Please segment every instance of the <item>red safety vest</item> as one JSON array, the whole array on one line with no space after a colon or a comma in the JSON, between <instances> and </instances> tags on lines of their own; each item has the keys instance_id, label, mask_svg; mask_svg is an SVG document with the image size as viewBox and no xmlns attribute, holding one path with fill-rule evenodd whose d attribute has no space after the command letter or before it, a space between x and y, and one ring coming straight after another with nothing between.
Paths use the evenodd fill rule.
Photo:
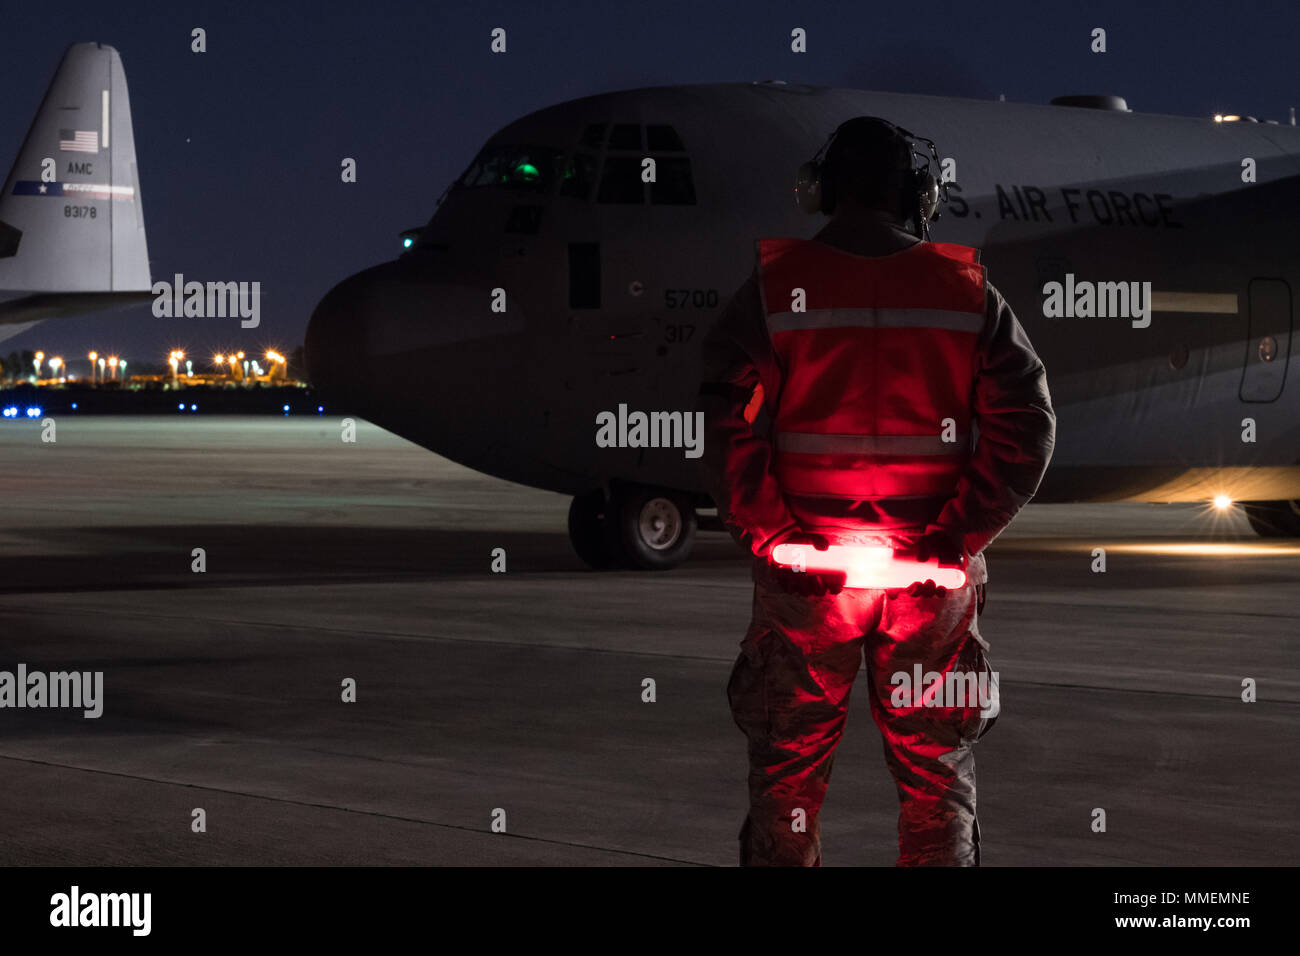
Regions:
<instances>
[{"instance_id":1,"label":"red safety vest","mask_svg":"<svg viewBox=\"0 0 1300 956\"><path fill-rule=\"evenodd\" d=\"M967 462L971 445L971 411L976 346L986 319L984 271L975 248L926 241L885 257L862 257L814 240L779 238L759 241L760 283L767 326L784 377L774 419L774 472L786 495L877 500L950 497ZM794 312L796 289L804 290L803 309Z\"/></svg>"}]
</instances>

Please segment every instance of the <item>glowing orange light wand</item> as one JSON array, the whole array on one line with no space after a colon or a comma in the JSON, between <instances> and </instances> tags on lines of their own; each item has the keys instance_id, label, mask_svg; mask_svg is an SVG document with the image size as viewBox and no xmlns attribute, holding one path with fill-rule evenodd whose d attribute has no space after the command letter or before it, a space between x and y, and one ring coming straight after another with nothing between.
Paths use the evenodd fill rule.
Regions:
<instances>
[{"instance_id":1,"label":"glowing orange light wand","mask_svg":"<svg viewBox=\"0 0 1300 956\"><path fill-rule=\"evenodd\" d=\"M967 578L963 568L942 567L936 558L925 562L899 557L888 546L863 546L832 545L824 551L803 544L779 544L771 551L772 560L781 565L805 572L843 572L846 576L845 587L884 589L906 588L913 584L932 580L936 586L957 591L966 585Z\"/></svg>"}]
</instances>

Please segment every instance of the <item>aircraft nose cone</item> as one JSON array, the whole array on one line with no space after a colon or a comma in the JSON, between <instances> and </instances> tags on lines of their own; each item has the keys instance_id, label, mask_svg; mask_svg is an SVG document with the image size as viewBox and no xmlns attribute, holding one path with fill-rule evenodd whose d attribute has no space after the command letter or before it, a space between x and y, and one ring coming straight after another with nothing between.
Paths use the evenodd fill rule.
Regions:
<instances>
[{"instance_id":1,"label":"aircraft nose cone","mask_svg":"<svg viewBox=\"0 0 1300 956\"><path fill-rule=\"evenodd\" d=\"M367 332L368 292L373 281L366 271L345 279L328 292L317 305L307 327L304 349L309 378L313 385L333 401L355 400L361 383L365 381L365 365L368 349Z\"/></svg>"}]
</instances>

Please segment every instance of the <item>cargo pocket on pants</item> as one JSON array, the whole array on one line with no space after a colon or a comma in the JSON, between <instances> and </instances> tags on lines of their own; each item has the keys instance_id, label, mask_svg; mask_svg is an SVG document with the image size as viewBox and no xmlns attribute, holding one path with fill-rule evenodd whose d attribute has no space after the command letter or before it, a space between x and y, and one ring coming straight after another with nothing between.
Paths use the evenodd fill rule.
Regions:
<instances>
[{"instance_id":1,"label":"cargo pocket on pants","mask_svg":"<svg viewBox=\"0 0 1300 956\"><path fill-rule=\"evenodd\" d=\"M733 667L727 686L727 695L733 718L739 728L751 739L766 740L770 732L765 667L765 649L772 632L764 626L752 626L741 644L741 651Z\"/></svg>"}]
</instances>

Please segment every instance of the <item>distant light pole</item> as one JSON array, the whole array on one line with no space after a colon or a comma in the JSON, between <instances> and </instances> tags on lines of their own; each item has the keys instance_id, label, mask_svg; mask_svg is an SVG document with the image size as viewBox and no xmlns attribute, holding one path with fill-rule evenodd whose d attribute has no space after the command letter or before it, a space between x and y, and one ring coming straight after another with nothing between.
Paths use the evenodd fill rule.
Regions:
<instances>
[{"instance_id":1,"label":"distant light pole","mask_svg":"<svg viewBox=\"0 0 1300 956\"><path fill-rule=\"evenodd\" d=\"M111 379L116 380L116 376L119 360L117 356L109 356L108 363L111 369L110 376Z\"/></svg>"},{"instance_id":2,"label":"distant light pole","mask_svg":"<svg viewBox=\"0 0 1300 956\"><path fill-rule=\"evenodd\" d=\"M272 363L268 375L268 380L274 381L278 375L282 381L285 376L287 362L284 357L279 353L273 350L266 351L266 358Z\"/></svg>"},{"instance_id":3,"label":"distant light pole","mask_svg":"<svg viewBox=\"0 0 1300 956\"><path fill-rule=\"evenodd\" d=\"M49 363L51 369L52 375L58 377L60 381L64 381L63 377L59 374L59 370L63 367L63 361L61 357L56 356L51 358Z\"/></svg>"},{"instance_id":4,"label":"distant light pole","mask_svg":"<svg viewBox=\"0 0 1300 956\"><path fill-rule=\"evenodd\" d=\"M102 385L106 363L106 359L102 356L98 358L97 362L99 374L99 381Z\"/></svg>"},{"instance_id":5,"label":"distant light pole","mask_svg":"<svg viewBox=\"0 0 1300 956\"><path fill-rule=\"evenodd\" d=\"M96 362L98 358L98 353L95 351L91 351L88 356L91 366L92 384L97 383L96 368Z\"/></svg>"},{"instance_id":6,"label":"distant light pole","mask_svg":"<svg viewBox=\"0 0 1300 956\"><path fill-rule=\"evenodd\" d=\"M43 351L37 351L34 357L35 377L36 381L40 379L40 369L45 355Z\"/></svg>"}]
</instances>

